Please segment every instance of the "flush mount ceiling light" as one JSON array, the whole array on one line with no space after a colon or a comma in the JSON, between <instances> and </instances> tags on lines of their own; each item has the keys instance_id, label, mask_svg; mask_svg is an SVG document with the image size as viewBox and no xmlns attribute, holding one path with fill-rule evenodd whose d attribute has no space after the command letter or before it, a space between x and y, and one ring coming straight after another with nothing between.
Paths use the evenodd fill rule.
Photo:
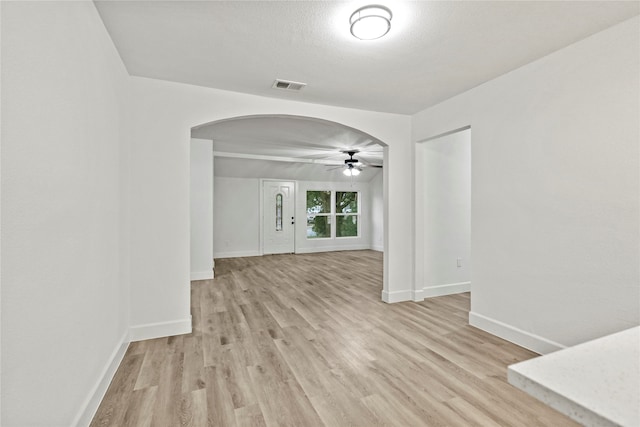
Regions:
<instances>
[{"instance_id":1,"label":"flush mount ceiling light","mask_svg":"<svg viewBox=\"0 0 640 427\"><path fill-rule=\"evenodd\" d=\"M377 39L387 34L390 29L392 16L391 10L384 6L378 5L368 5L358 9L350 16L351 34L355 37L362 40L372 40Z\"/></svg>"}]
</instances>

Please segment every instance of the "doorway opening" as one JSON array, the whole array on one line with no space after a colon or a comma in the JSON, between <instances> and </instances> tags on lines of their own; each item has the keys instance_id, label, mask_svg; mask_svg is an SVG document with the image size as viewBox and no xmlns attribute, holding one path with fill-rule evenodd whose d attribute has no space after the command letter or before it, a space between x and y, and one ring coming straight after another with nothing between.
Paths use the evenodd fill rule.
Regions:
<instances>
[{"instance_id":1,"label":"doorway opening","mask_svg":"<svg viewBox=\"0 0 640 427\"><path fill-rule=\"evenodd\" d=\"M339 123L310 117L283 115L257 115L220 120L191 128L192 144L208 143L212 154L210 191L213 209L211 215L192 218L192 230L201 222L211 222L211 239L212 266L214 259L259 256L268 254L325 252L355 250L370 250L384 252L385 205L383 168L387 153L386 144L366 133ZM358 201L339 208L348 210L338 212L338 201L332 201L332 234L327 236L309 235L308 225L309 217L308 195L315 191L325 191L335 195L356 195ZM345 167L354 167L354 158L358 161L358 174L344 174ZM198 255L192 252L192 260Z\"/></svg>"},{"instance_id":2,"label":"doorway opening","mask_svg":"<svg viewBox=\"0 0 640 427\"><path fill-rule=\"evenodd\" d=\"M471 127L465 127L417 143L416 150L416 280L414 295L414 300L471 291Z\"/></svg>"}]
</instances>

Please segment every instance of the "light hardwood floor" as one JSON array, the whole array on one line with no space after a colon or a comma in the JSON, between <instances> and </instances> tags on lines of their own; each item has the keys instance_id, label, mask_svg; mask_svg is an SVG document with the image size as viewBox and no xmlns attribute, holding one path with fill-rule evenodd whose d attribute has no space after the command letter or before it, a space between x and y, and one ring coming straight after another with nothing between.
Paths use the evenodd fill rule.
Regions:
<instances>
[{"instance_id":1,"label":"light hardwood floor","mask_svg":"<svg viewBox=\"0 0 640 427\"><path fill-rule=\"evenodd\" d=\"M536 356L531 352L467 325L469 293L436 298L417 303L386 304L380 301L382 282L382 255L371 250L300 255L286 255L216 260L216 279L191 283L193 334L131 343L91 426L380 426L572 426L577 424L506 383L506 365Z\"/></svg>"}]
</instances>

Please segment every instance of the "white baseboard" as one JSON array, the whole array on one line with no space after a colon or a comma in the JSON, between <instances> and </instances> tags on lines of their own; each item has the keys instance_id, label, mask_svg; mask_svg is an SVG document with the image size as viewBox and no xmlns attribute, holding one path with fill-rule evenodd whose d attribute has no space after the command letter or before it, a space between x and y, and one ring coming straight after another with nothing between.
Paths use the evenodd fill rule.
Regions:
<instances>
[{"instance_id":1,"label":"white baseboard","mask_svg":"<svg viewBox=\"0 0 640 427\"><path fill-rule=\"evenodd\" d=\"M372 245L371 245L370 249L376 251L380 252L384 252L384 246Z\"/></svg>"},{"instance_id":2,"label":"white baseboard","mask_svg":"<svg viewBox=\"0 0 640 427\"><path fill-rule=\"evenodd\" d=\"M422 301L427 298L456 294L465 292L469 292L471 287L471 282L462 282L458 283L446 284L444 285L428 286L421 289L413 290L413 301L418 302Z\"/></svg>"},{"instance_id":3,"label":"white baseboard","mask_svg":"<svg viewBox=\"0 0 640 427\"><path fill-rule=\"evenodd\" d=\"M131 342L157 338L177 335L188 334L192 332L192 320L190 315L189 318L180 320L140 325L131 327L129 335Z\"/></svg>"},{"instance_id":4,"label":"white baseboard","mask_svg":"<svg viewBox=\"0 0 640 427\"><path fill-rule=\"evenodd\" d=\"M230 252L224 252L214 253L214 259L227 258L250 257L257 256L261 256L262 254L258 251L234 251Z\"/></svg>"},{"instance_id":5,"label":"white baseboard","mask_svg":"<svg viewBox=\"0 0 640 427\"><path fill-rule=\"evenodd\" d=\"M540 354L548 354L565 348L567 347L560 344L531 333L474 312L469 312L469 324L477 328L485 331L511 342Z\"/></svg>"},{"instance_id":6,"label":"white baseboard","mask_svg":"<svg viewBox=\"0 0 640 427\"><path fill-rule=\"evenodd\" d=\"M117 370L125 354L129 344L129 333L125 332L113 352L102 372L100 377L88 395L80 411L71 425L79 427L89 426Z\"/></svg>"},{"instance_id":7,"label":"white baseboard","mask_svg":"<svg viewBox=\"0 0 640 427\"><path fill-rule=\"evenodd\" d=\"M296 248L295 253L298 254L313 253L326 252L341 251L362 250L366 250L370 249L370 245L362 245L348 245L326 246L316 247Z\"/></svg>"},{"instance_id":8,"label":"white baseboard","mask_svg":"<svg viewBox=\"0 0 640 427\"><path fill-rule=\"evenodd\" d=\"M410 290L394 291L390 292L383 290L382 293L382 300L387 303L393 303L407 301L412 301L412 296L413 292Z\"/></svg>"},{"instance_id":9,"label":"white baseboard","mask_svg":"<svg viewBox=\"0 0 640 427\"><path fill-rule=\"evenodd\" d=\"M356 245L341 245L317 247L295 248L295 252L297 254L314 253L325 252L359 250L364 250L373 249L368 245L363 245L360 244ZM234 252L226 252L214 253L214 259L262 256L263 254L258 251L238 251ZM207 280L205 279L193 279L190 280ZM382 246L378 251L383 251ZM198 273L192 273L192 276Z\"/></svg>"},{"instance_id":10,"label":"white baseboard","mask_svg":"<svg viewBox=\"0 0 640 427\"><path fill-rule=\"evenodd\" d=\"M209 280L214 278L213 270L208 271L196 272L191 272L190 276L190 280L192 281L203 280Z\"/></svg>"},{"instance_id":11,"label":"white baseboard","mask_svg":"<svg viewBox=\"0 0 640 427\"><path fill-rule=\"evenodd\" d=\"M458 283L454 283L441 285L431 286L427 286L422 289L423 298L428 298L467 292L471 291L471 282L460 282Z\"/></svg>"}]
</instances>

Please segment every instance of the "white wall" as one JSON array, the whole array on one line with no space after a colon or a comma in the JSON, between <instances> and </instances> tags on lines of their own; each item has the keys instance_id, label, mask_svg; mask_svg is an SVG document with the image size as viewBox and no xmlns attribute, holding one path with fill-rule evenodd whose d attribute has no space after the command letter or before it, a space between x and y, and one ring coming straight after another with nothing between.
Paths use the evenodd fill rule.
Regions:
<instances>
[{"instance_id":1,"label":"white wall","mask_svg":"<svg viewBox=\"0 0 640 427\"><path fill-rule=\"evenodd\" d=\"M191 143L190 164L190 250L191 280L203 280L213 278L213 158L212 141L192 138Z\"/></svg>"},{"instance_id":2,"label":"white wall","mask_svg":"<svg viewBox=\"0 0 640 427\"><path fill-rule=\"evenodd\" d=\"M214 258L257 256L261 254L260 241L260 180L255 178L234 178L215 176L214 221ZM361 235L355 238L321 239L306 239L306 191L321 189L333 191L360 191L363 207L369 206L369 183L365 182L354 183L353 188L349 183L329 182L298 181L296 189L296 212L295 249L296 253L320 252L325 251L370 249L370 212L366 209L361 212Z\"/></svg>"},{"instance_id":3,"label":"white wall","mask_svg":"<svg viewBox=\"0 0 640 427\"><path fill-rule=\"evenodd\" d=\"M216 176L215 180L214 219L214 258L221 258L252 256L260 256L260 184L259 179L251 178L250 179L221 177Z\"/></svg>"},{"instance_id":4,"label":"white wall","mask_svg":"<svg viewBox=\"0 0 640 427\"><path fill-rule=\"evenodd\" d=\"M413 262L412 246L406 243L412 240L412 177L410 133L411 117L267 98L138 77L130 77L130 102L127 109L126 138L131 173L127 197L131 202L130 234L132 303L131 318L133 328L144 338L190 331L189 284L189 151L190 129L197 125L226 118L257 114L300 115L338 122L369 134L390 145L384 171L390 208L385 218L388 237L385 241L384 298L390 302L411 297Z\"/></svg>"},{"instance_id":5,"label":"white wall","mask_svg":"<svg viewBox=\"0 0 640 427\"><path fill-rule=\"evenodd\" d=\"M371 214L370 241L371 249L378 251L384 251L384 205L383 182L383 175L381 171L371 179L369 184L370 192L370 210Z\"/></svg>"},{"instance_id":6,"label":"white wall","mask_svg":"<svg viewBox=\"0 0 640 427\"><path fill-rule=\"evenodd\" d=\"M0 246L0 426L2 423L2 374L2 297L1 299L2 291L2 268L1 243ZM0 191L2 187L1 158L1 152L2 138L0 135ZM0 129L2 129L2 106L0 102ZM2 204L1 191L0 194L0 218L2 218ZM2 21L2 6L0 3L0 26ZM0 236L2 235L2 221L0 220ZM2 68L2 57L0 53L0 71ZM0 78L0 94L2 91L2 78ZM0 29L0 47L2 42L2 32Z\"/></svg>"},{"instance_id":7,"label":"white wall","mask_svg":"<svg viewBox=\"0 0 640 427\"><path fill-rule=\"evenodd\" d=\"M559 51L416 115L413 119L414 142L471 124L473 138L472 177L472 296L470 321L474 325L543 353L640 324L639 219L640 59L640 18L636 17Z\"/></svg>"},{"instance_id":8,"label":"white wall","mask_svg":"<svg viewBox=\"0 0 640 427\"><path fill-rule=\"evenodd\" d=\"M119 362L127 343L128 309L128 284L121 280L127 275L121 271L120 253L127 253L122 236L121 211L125 210L121 197L120 126L126 73L94 7L91 2L2 2L2 68L1 72L2 88L2 236L2 426L65 426L88 423L108 383L110 375Z\"/></svg>"},{"instance_id":9,"label":"white wall","mask_svg":"<svg viewBox=\"0 0 640 427\"><path fill-rule=\"evenodd\" d=\"M471 183L471 131L467 129L418 144L416 148L416 158L419 165L416 169L416 222L422 222L416 230L420 229L420 239L416 243L416 293L413 299L418 300L423 298L469 291L471 273L470 269Z\"/></svg>"},{"instance_id":10,"label":"white wall","mask_svg":"<svg viewBox=\"0 0 640 427\"><path fill-rule=\"evenodd\" d=\"M369 201L369 183L355 180L353 183L335 182L298 181L296 199L296 242L295 247L296 253L304 253L343 250L358 250L370 248L370 228L371 218L370 213L366 208L370 205ZM359 219L360 235L356 237L332 238L319 238L307 239L307 227L306 192L315 190L338 191L356 191L360 192L360 207L361 213ZM335 228L335 221L331 226Z\"/></svg>"}]
</instances>

